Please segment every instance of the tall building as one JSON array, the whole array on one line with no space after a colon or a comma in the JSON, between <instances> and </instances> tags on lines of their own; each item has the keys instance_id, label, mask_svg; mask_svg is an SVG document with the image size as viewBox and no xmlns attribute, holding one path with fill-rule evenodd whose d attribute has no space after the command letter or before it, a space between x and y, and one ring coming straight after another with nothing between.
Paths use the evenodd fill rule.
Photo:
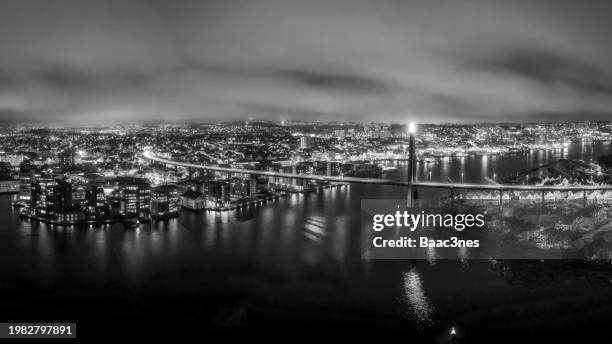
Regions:
<instances>
[{"instance_id":1,"label":"tall building","mask_svg":"<svg viewBox=\"0 0 612 344\"><path fill-rule=\"evenodd\" d=\"M97 219L103 218L109 216L109 208L106 202L106 198L104 192L104 188L94 185L89 187L86 192L86 197L87 211L90 217Z\"/></svg>"},{"instance_id":2,"label":"tall building","mask_svg":"<svg viewBox=\"0 0 612 344\"><path fill-rule=\"evenodd\" d=\"M312 148L312 137L308 136L301 136L300 141L300 148L303 149L308 149Z\"/></svg>"},{"instance_id":3,"label":"tall building","mask_svg":"<svg viewBox=\"0 0 612 344\"><path fill-rule=\"evenodd\" d=\"M139 178L121 178L120 181L121 186L120 190L121 198L121 214L128 216L135 216L142 220L148 220L150 216L151 186L145 179Z\"/></svg>"},{"instance_id":4,"label":"tall building","mask_svg":"<svg viewBox=\"0 0 612 344\"><path fill-rule=\"evenodd\" d=\"M178 215L178 208L179 198L177 189L175 185L162 185L152 189L151 194L151 217L156 219L172 217Z\"/></svg>"},{"instance_id":5,"label":"tall building","mask_svg":"<svg viewBox=\"0 0 612 344\"><path fill-rule=\"evenodd\" d=\"M215 204L224 204L230 202L230 185L229 181L225 180L213 180L209 181L207 191L207 200Z\"/></svg>"},{"instance_id":6,"label":"tall building","mask_svg":"<svg viewBox=\"0 0 612 344\"><path fill-rule=\"evenodd\" d=\"M58 154L59 162L62 167L66 167L73 166L75 163L75 159L76 151L73 147L69 147L64 150Z\"/></svg>"},{"instance_id":7,"label":"tall building","mask_svg":"<svg viewBox=\"0 0 612 344\"><path fill-rule=\"evenodd\" d=\"M330 161L328 161L326 165L326 175L329 176L336 176L340 175L340 165L342 165L338 162Z\"/></svg>"},{"instance_id":8,"label":"tall building","mask_svg":"<svg viewBox=\"0 0 612 344\"><path fill-rule=\"evenodd\" d=\"M25 164L21 164L20 167L19 179L20 183L19 192L19 201L26 203L28 203L31 201L32 193L32 186L36 178L36 171L32 166Z\"/></svg>"},{"instance_id":9,"label":"tall building","mask_svg":"<svg viewBox=\"0 0 612 344\"><path fill-rule=\"evenodd\" d=\"M247 195L250 199L254 199L257 197L258 189L258 183L257 179L249 179L247 182L247 187L248 185L247 191Z\"/></svg>"},{"instance_id":10,"label":"tall building","mask_svg":"<svg viewBox=\"0 0 612 344\"><path fill-rule=\"evenodd\" d=\"M0 180L0 194L9 193L18 193L20 190L20 185L18 180Z\"/></svg>"},{"instance_id":11,"label":"tall building","mask_svg":"<svg viewBox=\"0 0 612 344\"><path fill-rule=\"evenodd\" d=\"M231 186L230 191L231 195L238 198L248 198L253 199L256 197L258 190L257 179L252 178L248 179L235 178L230 181Z\"/></svg>"},{"instance_id":12,"label":"tall building","mask_svg":"<svg viewBox=\"0 0 612 344\"><path fill-rule=\"evenodd\" d=\"M20 186L19 180L13 178L13 173L12 168L10 163L0 161L0 193L15 193L19 192Z\"/></svg>"},{"instance_id":13,"label":"tall building","mask_svg":"<svg viewBox=\"0 0 612 344\"><path fill-rule=\"evenodd\" d=\"M59 213L65 211L71 210L74 206L73 201L73 192L72 183L65 180L59 180L54 187L53 192L53 209L55 213Z\"/></svg>"},{"instance_id":14,"label":"tall building","mask_svg":"<svg viewBox=\"0 0 612 344\"><path fill-rule=\"evenodd\" d=\"M11 164L7 162L0 161L0 180L12 180L12 171Z\"/></svg>"},{"instance_id":15,"label":"tall building","mask_svg":"<svg viewBox=\"0 0 612 344\"><path fill-rule=\"evenodd\" d=\"M54 188L58 184L55 180L48 178L41 178L36 180L32 183L31 190L31 196L30 209L32 213L41 216L52 216L55 205L55 201L53 195Z\"/></svg>"},{"instance_id":16,"label":"tall building","mask_svg":"<svg viewBox=\"0 0 612 344\"><path fill-rule=\"evenodd\" d=\"M86 214L79 209L78 205L74 203L72 183L66 180L57 180L50 178L42 178L34 181L31 186L30 213L49 219L66 223L76 223L85 219Z\"/></svg>"},{"instance_id":17,"label":"tall building","mask_svg":"<svg viewBox=\"0 0 612 344\"><path fill-rule=\"evenodd\" d=\"M73 200L78 203L80 204L84 204L86 200L87 192L87 186L83 184L79 183L73 186Z\"/></svg>"}]
</instances>

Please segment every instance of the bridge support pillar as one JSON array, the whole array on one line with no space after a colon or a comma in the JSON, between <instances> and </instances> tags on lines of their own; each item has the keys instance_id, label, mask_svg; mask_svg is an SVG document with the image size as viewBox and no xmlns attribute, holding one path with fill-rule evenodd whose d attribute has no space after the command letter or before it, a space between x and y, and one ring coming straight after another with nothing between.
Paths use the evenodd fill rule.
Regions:
<instances>
[{"instance_id":1,"label":"bridge support pillar","mask_svg":"<svg viewBox=\"0 0 612 344\"><path fill-rule=\"evenodd\" d=\"M415 180L416 165L415 144L415 129L413 125L409 127L409 153L408 170L408 174L407 178L410 185L408 189L407 201L407 205L410 209L414 205L414 201L417 197L416 189L412 185Z\"/></svg>"},{"instance_id":2,"label":"bridge support pillar","mask_svg":"<svg viewBox=\"0 0 612 344\"><path fill-rule=\"evenodd\" d=\"M504 191L500 190L499 195L499 205L501 206L503 202L503 192Z\"/></svg>"},{"instance_id":3,"label":"bridge support pillar","mask_svg":"<svg viewBox=\"0 0 612 344\"><path fill-rule=\"evenodd\" d=\"M407 206L409 208L411 208L416 205L416 201L418 198L418 191L416 187L410 186L408 187Z\"/></svg>"}]
</instances>

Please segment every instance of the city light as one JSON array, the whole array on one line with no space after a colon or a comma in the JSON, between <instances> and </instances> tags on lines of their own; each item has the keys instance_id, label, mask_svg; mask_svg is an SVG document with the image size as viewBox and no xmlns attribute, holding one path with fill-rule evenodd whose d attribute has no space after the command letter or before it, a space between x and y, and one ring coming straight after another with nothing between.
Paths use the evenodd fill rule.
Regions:
<instances>
[{"instance_id":1,"label":"city light","mask_svg":"<svg viewBox=\"0 0 612 344\"><path fill-rule=\"evenodd\" d=\"M408 126L408 133L413 134L415 134L417 129L416 126L417 125L413 122L410 122Z\"/></svg>"},{"instance_id":2,"label":"city light","mask_svg":"<svg viewBox=\"0 0 612 344\"><path fill-rule=\"evenodd\" d=\"M556 162L555 168L525 173L498 174L495 166L488 166L507 155L525 154L537 159L555 159L541 153L559 151L569 142L580 136L583 145L585 136L609 142L612 125L605 123L594 127L588 122L570 127L557 124L528 125L521 129L514 127L503 128L496 125L473 125L469 126L433 125L420 128L418 142L415 137L417 126L413 121L408 124L408 138L398 125L380 123L360 124L334 123L325 127L323 123L295 124L285 120L285 126L272 126L262 121L253 121L247 126L240 122L222 123L201 127L175 126L168 132L166 124L136 128L118 126L92 134L91 130L52 130L47 134L28 141L31 134L27 131L1 136L5 143L0 159L4 166L5 180L0 180L0 190L19 194L16 204L23 207L22 213L36 220L63 223L122 221L126 213L138 215L135 223L143 223L154 217L166 216L166 200L170 203L168 209L188 208L193 210L230 211L244 207L262 205L266 202L290 194L316 192L322 188L339 187L348 183L384 184L409 168L409 157L422 166L425 171L408 173L408 181L391 181L396 185L423 187L466 189L474 184L484 190L525 190L551 188L551 193L576 188L589 191L585 198L612 198L609 184L610 172L591 159L584 162L565 160ZM464 170L468 157L480 157L470 163L481 163L480 177ZM176 196L170 197L153 190L166 185L177 185ZM460 192L459 197L488 199L492 196L484 192ZM58 198L68 200L73 199L61 205L48 203ZM453 166L454 158L461 162L456 170L444 170ZM482 184L465 183L465 178L472 180L482 179ZM550 171L566 171L564 176L550 175ZM520 197L533 198L533 193L523 193ZM139 181L135 184L125 183L125 178ZM417 173L423 174L425 181L418 181ZM95 191L99 198L84 195ZM79 159L80 154L88 155L89 159ZM26 156L22 151L38 152ZM67 195L69 185L72 189L72 196ZM445 165L440 171L438 163ZM173 130L181 133L180 138Z\"/></svg>"}]
</instances>

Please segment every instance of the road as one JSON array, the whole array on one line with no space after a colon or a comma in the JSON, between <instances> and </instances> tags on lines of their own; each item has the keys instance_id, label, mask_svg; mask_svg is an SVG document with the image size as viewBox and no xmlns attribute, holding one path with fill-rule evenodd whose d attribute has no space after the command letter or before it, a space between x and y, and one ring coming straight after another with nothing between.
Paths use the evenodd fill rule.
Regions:
<instances>
[{"instance_id":1,"label":"road","mask_svg":"<svg viewBox=\"0 0 612 344\"><path fill-rule=\"evenodd\" d=\"M192 168L209 170L218 172L248 174L267 176L271 177L303 179L350 183L372 184L402 186L411 186L410 182L386 179L337 176L307 175L277 172L229 168L215 166L194 164L169 160L157 157L150 152L147 151L142 154L144 158L161 163ZM462 183L428 182L418 181L413 183L412 187L425 188L466 189L472 190L513 191L600 191L612 191L612 185L594 186L538 186L530 185L490 184Z\"/></svg>"}]
</instances>

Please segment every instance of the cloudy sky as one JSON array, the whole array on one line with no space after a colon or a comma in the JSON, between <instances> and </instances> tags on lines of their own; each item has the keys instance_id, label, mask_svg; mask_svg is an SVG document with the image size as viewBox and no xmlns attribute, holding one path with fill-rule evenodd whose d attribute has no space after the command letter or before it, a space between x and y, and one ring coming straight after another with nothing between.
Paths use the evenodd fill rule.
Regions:
<instances>
[{"instance_id":1,"label":"cloudy sky","mask_svg":"<svg viewBox=\"0 0 612 344\"><path fill-rule=\"evenodd\" d=\"M327 120L449 122L608 119L612 109L612 6L605 1L523 0L446 0L401 1L371 0L185 1L0 0L0 120L30 119L79 122L115 122L151 120L217 120L253 118L272 119Z\"/></svg>"}]
</instances>

